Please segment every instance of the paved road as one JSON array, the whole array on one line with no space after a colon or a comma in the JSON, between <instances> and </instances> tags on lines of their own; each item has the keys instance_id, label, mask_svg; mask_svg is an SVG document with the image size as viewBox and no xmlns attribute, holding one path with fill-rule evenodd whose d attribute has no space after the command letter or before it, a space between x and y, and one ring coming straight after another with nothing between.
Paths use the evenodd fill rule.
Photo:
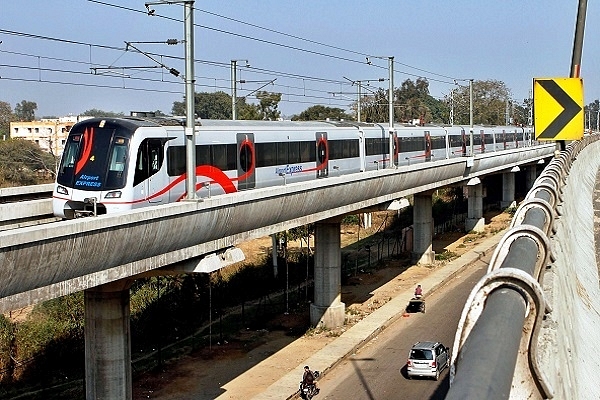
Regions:
<instances>
[{"instance_id":1,"label":"paved road","mask_svg":"<svg viewBox=\"0 0 600 400\"><path fill-rule=\"evenodd\" d=\"M320 380L321 393L315 400L354 399L358 400L407 399L443 399L448 391L448 368L443 372L442 377L438 382L427 379L406 379L405 368L408 351L412 344L420 340L429 340L440 341L452 349L456 328L467 297L474 285L484 274L492 252L475 263L445 286L427 297L427 312L423 314L411 314L398 320L353 356L349 357Z\"/></svg>"}]
</instances>

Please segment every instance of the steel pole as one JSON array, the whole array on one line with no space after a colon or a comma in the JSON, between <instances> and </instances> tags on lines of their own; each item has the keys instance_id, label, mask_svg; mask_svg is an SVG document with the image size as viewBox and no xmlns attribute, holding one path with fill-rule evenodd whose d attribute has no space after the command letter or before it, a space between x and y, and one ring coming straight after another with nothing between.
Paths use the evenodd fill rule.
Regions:
<instances>
[{"instance_id":1,"label":"steel pole","mask_svg":"<svg viewBox=\"0 0 600 400\"><path fill-rule=\"evenodd\" d=\"M394 139L393 135L394 131L394 99L393 90L394 86L393 81L393 66L394 56L388 57L389 65L389 166L392 167L394 166Z\"/></svg>"},{"instance_id":2,"label":"steel pole","mask_svg":"<svg viewBox=\"0 0 600 400\"><path fill-rule=\"evenodd\" d=\"M231 60L231 78L232 100L232 120L236 120L237 116L236 103L237 96L236 79L237 81L236 72L236 68L237 60Z\"/></svg>"},{"instance_id":3,"label":"steel pole","mask_svg":"<svg viewBox=\"0 0 600 400\"><path fill-rule=\"evenodd\" d=\"M187 199L191 200L196 199L196 162L195 139L195 95L194 84L195 80L194 73L194 34L193 29L194 25L193 20L194 0L184 1L184 25L185 47L185 87L186 109L186 126L185 130L186 156L186 183Z\"/></svg>"},{"instance_id":4,"label":"steel pole","mask_svg":"<svg viewBox=\"0 0 600 400\"><path fill-rule=\"evenodd\" d=\"M361 81L357 81L357 89L358 93L357 98L357 122L361 122Z\"/></svg>"},{"instance_id":5,"label":"steel pole","mask_svg":"<svg viewBox=\"0 0 600 400\"><path fill-rule=\"evenodd\" d=\"M575 33L574 40L572 57L571 66L571 77L576 78L580 77L580 72L582 53L584 34L585 23L587 4L587 0L579 0L578 10Z\"/></svg>"},{"instance_id":6,"label":"steel pole","mask_svg":"<svg viewBox=\"0 0 600 400\"><path fill-rule=\"evenodd\" d=\"M469 89L470 111L470 156L472 157L474 156L473 135L473 103L473 79L469 79Z\"/></svg>"}]
</instances>

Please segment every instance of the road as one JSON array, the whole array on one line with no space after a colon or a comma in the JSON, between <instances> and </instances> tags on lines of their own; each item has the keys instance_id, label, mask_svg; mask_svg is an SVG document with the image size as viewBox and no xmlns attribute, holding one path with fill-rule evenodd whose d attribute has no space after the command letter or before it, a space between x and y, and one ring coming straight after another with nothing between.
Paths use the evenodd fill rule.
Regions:
<instances>
[{"instance_id":1,"label":"road","mask_svg":"<svg viewBox=\"0 0 600 400\"><path fill-rule=\"evenodd\" d=\"M444 399L449 387L448 368L443 371L441 379L437 382L432 379L407 379L405 369L406 361L409 349L415 342L427 340L440 341L446 346L452 348L458 321L467 297L475 284L485 273L491 254L474 264L438 291L426 297L427 310L425 314L410 314L410 317L402 317L355 354L342 362L318 382L321 390L317 400L351 399L362 400L402 399Z\"/></svg>"}]
</instances>

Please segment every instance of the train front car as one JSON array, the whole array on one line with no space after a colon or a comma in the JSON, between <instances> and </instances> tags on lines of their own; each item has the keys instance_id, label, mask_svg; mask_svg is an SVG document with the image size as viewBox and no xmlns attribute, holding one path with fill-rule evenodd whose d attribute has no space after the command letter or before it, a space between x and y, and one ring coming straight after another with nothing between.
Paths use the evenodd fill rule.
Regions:
<instances>
[{"instance_id":1,"label":"train front car","mask_svg":"<svg viewBox=\"0 0 600 400\"><path fill-rule=\"evenodd\" d=\"M122 211L132 208L132 189L127 189L128 177L128 169L134 170L135 157L136 151L131 142L136 130L142 126L159 126L149 122L135 119L91 118L75 124L69 133L57 174L53 195L53 211L56 216L69 219L90 215L98 215Z\"/></svg>"}]
</instances>

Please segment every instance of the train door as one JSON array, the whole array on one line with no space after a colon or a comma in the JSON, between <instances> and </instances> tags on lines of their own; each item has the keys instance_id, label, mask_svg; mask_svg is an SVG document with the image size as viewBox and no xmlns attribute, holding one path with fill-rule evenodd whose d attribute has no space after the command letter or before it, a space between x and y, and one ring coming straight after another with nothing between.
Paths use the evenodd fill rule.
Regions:
<instances>
[{"instance_id":1,"label":"train door","mask_svg":"<svg viewBox=\"0 0 600 400\"><path fill-rule=\"evenodd\" d=\"M236 137L237 141L237 148L238 152L237 163L238 190L245 190L254 188L256 184L255 179L255 168L256 162L254 140L254 135L251 133L237 133Z\"/></svg>"},{"instance_id":2,"label":"train door","mask_svg":"<svg viewBox=\"0 0 600 400\"><path fill-rule=\"evenodd\" d=\"M363 129L359 129L359 149L360 167L360 171L362 172L366 171L366 159L365 138L365 134Z\"/></svg>"},{"instance_id":3,"label":"train door","mask_svg":"<svg viewBox=\"0 0 600 400\"><path fill-rule=\"evenodd\" d=\"M429 131L425 131L424 135L425 147L425 161L431 161L431 155L432 147L431 140L431 136Z\"/></svg>"},{"instance_id":4,"label":"train door","mask_svg":"<svg viewBox=\"0 0 600 400\"><path fill-rule=\"evenodd\" d=\"M148 180L148 199L149 203L157 204L163 202L163 196L154 196L152 195L158 193L166 187L167 183L165 179L165 174L158 174L163 162L163 156L164 152L163 147L163 141L160 139L150 139L145 141L148 165L147 165L149 177Z\"/></svg>"},{"instance_id":5,"label":"train door","mask_svg":"<svg viewBox=\"0 0 600 400\"><path fill-rule=\"evenodd\" d=\"M481 153L485 153L485 135L484 130L480 130L480 142L481 140L480 151Z\"/></svg>"},{"instance_id":6,"label":"train door","mask_svg":"<svg viewBox=\"0 0 600 400\"><path fill-rule=\"evenodd\" d=\"M502 134L503 148L505 150L507 149L506 134L505 130L502 130Z\"/></svg>"},{"instance_id":7,"label":"train door","mask_svg":"<svg viewBox=\"0 0 600 400\"><path fill-rule=\"evenodd\" d=\"M463 157L467 155L467 140L466 133L464 129L461 129L462 151L462 155Z\"/></svg>"},{"instance_id":8,"label":"train door","mask_svg":"<svg viewBox=\"0 0 600 400\"><path fill-rule=\"evenodd\" d=\"M393 162L395 166L399 166L399 153L400 149L398 136L397 131L394 131L393 136Z\"/></svg>"},{"instance_id":9,"label":"train door","mask_svg":"<svg viewBox=\"0 0 600 400\"><path fill-rule=\"evenodd\" d=\"M316 162L317 178L328 177L328 165L329 159L327 137L327 132L316 132L316 147L317 153Z\"/></svg>"}]
</instances>

